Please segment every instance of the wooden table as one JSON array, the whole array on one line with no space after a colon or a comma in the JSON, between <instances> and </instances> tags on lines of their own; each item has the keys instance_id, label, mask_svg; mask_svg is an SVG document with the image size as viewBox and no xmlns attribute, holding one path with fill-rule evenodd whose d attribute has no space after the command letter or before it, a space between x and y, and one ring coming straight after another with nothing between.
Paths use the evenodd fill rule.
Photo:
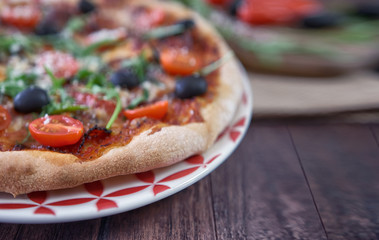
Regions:
<instances>
[{"instance_id":1,"label":"wooden table","mask_svg":"<svg viewBox=\"0 0 379 240\"><path fill-rule=\"evenodd\" d=\"M225 163L204 179L179 193L156 203L128 212L104 218L71 223L34 225L0 224L0 239L192 239L379 239L379 125L357 125L316 123L254 122L254 120L245 138L235 152Z\"/></svg>"}]
</instances>

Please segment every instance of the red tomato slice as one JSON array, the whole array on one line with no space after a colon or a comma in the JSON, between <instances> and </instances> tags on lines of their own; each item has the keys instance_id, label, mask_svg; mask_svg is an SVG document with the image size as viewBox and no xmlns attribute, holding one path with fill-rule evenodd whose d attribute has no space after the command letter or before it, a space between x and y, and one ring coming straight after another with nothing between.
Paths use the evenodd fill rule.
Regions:
<instances>
[{"instance_id":1,"label":"red tomato slice","mask_svg":"<svg viewBox=\"0 0 379 240\"><path fill-rule=\"evenodd\" d=\"M41 18L41 11L37 8L33 6L27 5L21 5L19 6L15 6L11 7L7 6L3 8L2 9L0 13L1 18L2 22L3 22L10 25L21 28L34 28L39 22Z\"/></svg>"},{"instance_id":2,"label":"red tomato slice","mask_svg":"<svg viewBox=\"0 0 379 240\"><path fill-rule=\"evenodd\" d=\"M11 116L8 111L8 110L4 108L4 107L0 105L0 130L4 130L4 129L8 128L9 124L10 126L11 120Z\"/></svg>"},{"instance_id":3,"label":"red tomato slice","mask_svg":"<svg viewBox=\"0 0 379 240\"><path fill-rule=\"evenodd\" d=\"M190 75L201 68L201 60L199 55L186 49L167 48L160 52L160 62L162 67L167 73L177 75Z\"/></svg>"},{"instance_id":4,"label":"red tomato slice","mask_svg":"<svg viewBox=\"0 0 379 240\"><path fill-rule=\"evenodd\" d=\"M148 29L159 26L160 25L164 22L166 18L166 14L164 10L159 8L155 8L157 9L144 9L135 16L135 24L139 27L143 29Z\"/></svg>"},{"instance_id":5,"label":"red tomato slice","mask_svg":"<svg viewBox=\"0 0 379 240\"><path fill-rule=\"evenodd\" d=\"M37 141L43 145L54 147L60 147L77 143L80 140L84 133L84 129L83 125L80 121L70 117L62 115L53 115L36 119L29 124L29 130L33 138Z\"/></svg>"},{"instance_id":6,"label":"red tomato slice","mask_svg":"<svg viewBox=\"0 0 379 240\"><path fill-rule=\"evenodd\" d=\"M76 74L80 67L78 61L71 55L70 54L57 51L47 51L38 56L38 57L36 61L39 68L44 69L45 66L50 69L57 78L68 78L73 76Z\"/></svg>"},{"instance_id":7,"label":"red tomato slice","mask_svg":"<svg viewBox=\"0 0 379 240\"><path fill-rule=\"evenodd\" d=\"M287 24L291 23L295 21L300 17L321 10L321 5L317 2L313 0L272 0L268 1L260 0L245 0L238 9L237 12L238 17L243 21L256 25L268 25L283 24Z\"/></svg>"},{"instance_id":8,"label":"red tomato slice","mask_svg":"<svg viewBox=\"0 0 379 240\"><path fill-rule=\"evenodd\" d=\"M127 118L131 120L137 118L146 117L156 119L162 119L166 114L168 110L168 101L159 101L155 103L153 103L153 104L137 108L130 110L126 110L125 109L124 114Z\"/></svg>"}]
</instances>

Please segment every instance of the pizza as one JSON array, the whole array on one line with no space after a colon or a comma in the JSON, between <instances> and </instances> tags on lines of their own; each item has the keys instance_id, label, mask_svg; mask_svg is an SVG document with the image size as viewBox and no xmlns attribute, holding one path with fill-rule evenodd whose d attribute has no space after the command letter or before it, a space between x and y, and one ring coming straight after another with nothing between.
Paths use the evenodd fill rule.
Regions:
<instances>
[{"instance_id":1,"label":"pizza","mask_svg":"<svg viewBox=\"0 0 379 240\"><path fill-rule=\"evenodd\" d=\"M0 151L0 191L17 195L30 192L66 188L114 176L141 172L170 165L207 150L231 120L242 96L242 76L238 63L220 36L203 18L179 4L161 1L91 0L49 0L21 1L8 0L0 2Z\"/></svg>"},{"instance_id":2,"label":"pizza","mask_svg":"<svg viewBox=\"0 0 379 240\"><path fill-rule=\"evenodd\" d=\"M323 1L319 0L274 0L270 1L260 0L196 0L192 1L180 0L198 10L212 22L229 44L244 65L251 70L266 73L324 77L345 74L358 70L373 68L379 60L378 42L379 38L378 30L379 6L378 2L347 1L343 3L338 0Z\"/></svg>"}]
</instances>

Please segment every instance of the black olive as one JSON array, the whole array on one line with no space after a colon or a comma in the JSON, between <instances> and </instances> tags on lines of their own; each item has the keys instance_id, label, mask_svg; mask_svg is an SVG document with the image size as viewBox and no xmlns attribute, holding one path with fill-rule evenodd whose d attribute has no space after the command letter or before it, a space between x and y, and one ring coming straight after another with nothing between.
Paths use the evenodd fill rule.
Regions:
<instances>
[{"instance_id":1,"label":"black olive","mask_svg":"<svg viewBox=\"0 0 379 240\"><path fill-rule=\"evenodd\" d=\"M119 87L131 89L139 85L139 79L137 75L133 69L129 68L122 68L118 70L111 75L110 80L115 86L121 86Z\"/></svg>"},{"instance_id":2,"label":"black olive","mask_svg":"<svg viewBox=\"0 0 379 240\"><path fill-rule=\"evenodd\" d=\"M48 95L46 91L36 86L31 86L20 92L15 96L14 101L14 109L19 112L24 113L39 112L41 111L43 106L49 104L50 100Z\"/></svg>"},{"instance_id":3,"label":"black olive","mask_svg":"<svg viewBox=\"0 0 379 240\"><path fill-rule=\"evenodd\" d=\"M371 18L376 19L374 18L379 18L379 3L377 2L373 2L369 3L361 3L357 5L356 4L356 9L355 11L357 15L364 17Z\"/></svg>"},{"instance_id":4,"label":"black olive","mask_svg":"<svg viewBox=\"0 0 379 240\"><path fill-rule=\"evenodd\" d=\"M191 75L193 76L180 77L182 78L177 79L175 87L175 95L179 98L190 98L196 96L198 96L204 94L207 90L207 83L204 77L199 76L195 76Z\"/></svg>"},{"instance_id":5,"label":"black olive","mask_svg":"<svg viewBox=\"0 0 379 240\"><path fill-rule=\"evenodd\" d=\"M195 22L191 19L185 19L183 20L178 21L174 24L181 25L185 28L183 29L187 30L193 28L195 26Z\"/></svg>"},{"instance_id":6,"label":"black olive","mask_svg":"<svg viewBox=\"0 0 379 240\"><path fill-rule=\"evenodd\" d=\"M339 24L341 19L340 15L334 13L328 12L319 12L304 17L301 21L301 26L305 28L315 29L322 28L334 27L338 25Z\"/></svg>"},{"instance_id":7,"label":"black olive","mask_svg":"<svg viewBox=\"0 0 379 240\"><path fill-rule=\"evenodd\" d=\"M80 12L86 14L92 12L96 9L96 5L90 1L86 0L80 0L78 4L78 8Z\"/></svg>"},{"instance_id":8,"label":"black olive","mask_svg":"<svg viewBox=\"0 0 379 240\"><path fill-rule=\"evenodd\" d=\"M59 30L55 23L52 21L50 21L46 19L44 20L42 20L37 26L35 30L35 34L38 35L42 36L58 34L59 32Z\"/></svg>"},{"instance_id":9,"label":"black olive","mask_svg":"<svg viewBox=\"0 0 379 240\"><path fill-rule=\"evenodd\" d=\"M241 6L242 2L242 0L234 0L229 6L229 14L233 16L236 16L239 8Z\"/></svg>"}]
</instances>

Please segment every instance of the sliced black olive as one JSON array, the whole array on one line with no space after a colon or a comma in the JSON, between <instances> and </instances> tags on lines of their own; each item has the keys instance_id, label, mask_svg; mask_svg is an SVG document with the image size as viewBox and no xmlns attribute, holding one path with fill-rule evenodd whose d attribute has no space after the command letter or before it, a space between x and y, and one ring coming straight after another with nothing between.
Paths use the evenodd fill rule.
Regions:
<instances>
[{"instance_id":1,"label":"sliced black olive","mask_svg":"<svg viewBox=\"0 0 379 240\"><path fill-rule=\"evenodd\" d=\"M356 6L356 14L363 17L371 18L376 19L374 18L379 18L379 2L372 2L370 3L361 3L357 5Z\"/></svg>"},{"instance_id":2,"label":"sliced black olive","mask_svg":"<svg viewBox=\"0 0 379 240\"><path fill-rule=\"evenodd\" d=\"M41 111L43 106L49 104L50 100L48 95L46 91L36 86L31 86L20 92L15 96L14 101L14 109L19 112L24 113L39 112Z\"/></svg>"},{"instance_id":3,"label":"sliced black olive","mask_svg":"<svg viewBox=\"0 0 379 240\"><path fill-rule=\"evenodd\" d=\"M189 98L197 96L204 94L207 90L207 83L204 77L199 76L195 76L191 75L193 76L180 77L182 78L177 79L175 87L175 95L179 98Z\"/></svg>"},{"instance_id":4,"label":"sliced black olive","mask_svg":"<svg viewBox=\"0 0 379 240\"><path fill-rule=\"evenodd\" d=\"M111 75L110 80L115 86L119 86L122 88L132 89L133 88L139 85L139 79L137 75L133 69L129 68L123 68L118 70Z\"/></svg>"},{"instance_id":5,"label":"sliced black olive","mask_svg":"<svg viewBox=\"0 0 379 240\"><path fill-rule=\"evenodd\" d=\"M322 28L334 27L338 25L339 24L341 19L340 15L334 13L328 12L319 12L304 17L301 21L301 26L305 28L315 29Z\"/></svg>"},{"instance_id":6,"label":"sliced black olive","mask_svg":"<svg viewBox=\"0 0 379 240\"><path fill-rule=\"evenodd\" d=\"M46 19L44 20L42 20L37 26L35 30L35 34L38 35L42 36L58 34L59 32L59 30L57 26L53 21L50 21Z\"/></svg>"},{"instance_id":7,"label":"sliced black olive","mask_svg":"<svg viewBox=\"0 0 379 240\"><path fill-rule=\"evenodd\" d=\"M187 30L193 28L195 26L195 22L191 19L185 19L183 20L178 21L174 24L181 25L182 25L185 30Z\"/></svg>"},{"instance_id":8,"label":"sliced black olive","mask_svg":"<svg viewBox=\"0 0 379 240\"><path fill-rule=\"evenodd\" d=\"M229 14L233 16L236 16L237 14L237 12L242 3L242 0L234 0L229 6Z\"/></svg>"},{"instance_id":9,"label":"sliced black olive","mask_svg":"<svg viewBox=\"0 0 379 240\"><path fill-rule=\"evenodd\" d=\"M80 12L86 14L92 12L96 9L96 5L90 1L86 0L80 0L78 4L78 8Z\"/></svg>"}]
</instances>

